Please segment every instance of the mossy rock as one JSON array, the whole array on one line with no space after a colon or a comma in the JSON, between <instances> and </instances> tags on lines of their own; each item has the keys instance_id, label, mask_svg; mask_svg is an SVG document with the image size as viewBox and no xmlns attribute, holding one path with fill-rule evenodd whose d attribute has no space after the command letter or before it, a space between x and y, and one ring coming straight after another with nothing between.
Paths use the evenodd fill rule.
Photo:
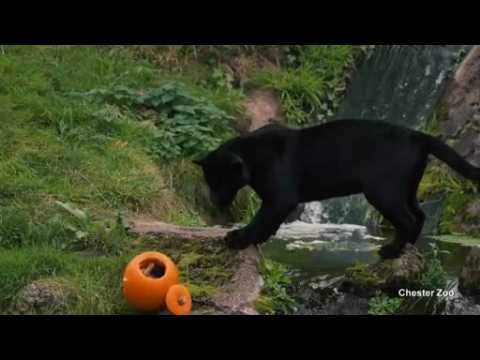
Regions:
<instances>
[{"instance_id":1,"label":"mossy rock","mask_svg":"<svg viewBox=\"0 0 480 360\"><path fill-rule=\"evenodd\" d=\"M372 265L358 264L351 268L347 269L345 279L341 287L342 291L354 294L363 297L371 297L375 296L379 293L385 293L394 296L398 294L398 290L413 285L418 279L425 268L426 264L424 257L415 247L408 245L403 254L399 259L385 260Z\"/></svg>"},{"instance_id":2,"label":"mossy rock","mask_svg":"<svg viewBox=\"0 0 480 360\"><path fill-rule=\"evenodd\" d=\"M31 315L62 314L70 303L74 299L77 294L75 287L65 279L60 279L48 278L35 281L25 287L18 293L14 302L14 307L13 312L18 314Z\"/></svg>"},{"instance_id":3,"label":"mossy rock","mask_svg":"<svg viewBox=\"0 0 480 360\"><path fill-rule=\"evenodd\" d=\"M478 247L473 247L470 253L467 258L459 280L459 288L461 292L465 295L470 296L480 296L480 246L476 246Z\"/></svg>"}]
</instances>

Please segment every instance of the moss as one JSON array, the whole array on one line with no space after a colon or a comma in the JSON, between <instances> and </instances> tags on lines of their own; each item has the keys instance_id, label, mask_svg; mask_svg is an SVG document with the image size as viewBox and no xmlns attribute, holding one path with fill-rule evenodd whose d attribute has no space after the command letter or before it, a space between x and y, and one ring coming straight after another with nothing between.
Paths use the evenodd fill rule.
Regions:
<instances>
[{"instance_id":1,"label":"moss","mask_svg":"<svg viewBox=\"0 0 480 360\"><path fill-rule=\"evenodd\" d=\"M352 267L346 269L346 277L358 286L359 292L368 291L368 289L377 288L381 280L376 273L372 272L370 266L366 264L361 263L357 263Z\"/></svg>"},{"instance_id":2,"label":"moss","mask_svg":"<svg viewBox=\"0 0 480 360\"><path fill-rule=\"evenodd\" d=\"M440 234L452 234L456 233L463 232L462 223L463 225L462 215L473 198L470 194L451 194L447 197L447 201L445 209L442 215L442 218L440 224Z\"/></svg>"},{"instance_id":3,"label":"moss","mask_svg":"<svg viewBox=\"0 0 480 360\"><path fill-rule=\"evenodd\" d=\"M217 291L229 282L233 276L239 260L235 253L227 249L222 242L216 241L208 241L167 239L152 237L144 237L137 241L135 247L135 252L150 251L158 251L164 253L172 258L177 264L182 277L182 281L191 288L196 298L194 300L198 302L208 301L208 297Z\"/></svg>"},{"instance_id":4,"label":"moss","mask_svg":"<svg viewBox=\"0 0 480 360\"><path fill-rule=\"evenodd\" d=\"M262 295L256 300L255 305L255 309L257 310L259 314L266 315L275 315L276 313L276 308L274 299L270 296L266 295Z\"/></svg>"},{"instance_id":5,"label":"moss","mask_svg":"<svg viewBox=\"0 0 480 360\"><path fill-rule=\"evenodd\" d=\"M468 205L478 197L478 191L475 184L468 180L462 178L444 165L439 163L438 161L434 161L428 168L420 184L418 192L418 198L420 202L427 201L435 195L446 194L445 205L440 224L440 234L449 234L462 232L462 223L469 220L466 211Z\"/></svg>"}]
</instances>

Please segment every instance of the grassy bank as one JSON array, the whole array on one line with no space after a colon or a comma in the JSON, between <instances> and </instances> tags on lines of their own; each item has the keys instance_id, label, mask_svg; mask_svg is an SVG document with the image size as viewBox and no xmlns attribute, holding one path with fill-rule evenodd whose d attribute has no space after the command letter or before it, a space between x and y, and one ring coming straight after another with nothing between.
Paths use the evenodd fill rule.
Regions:
<instances>
[{"instance_id":1,"label":"grassy bank","mask_svg":"<svg viewBox=\"0 0 480 360\"><path fill-rule=\"evenodd\" d=\"M235 134L236 123L242 120L242 103L251 87L269 87L278 91L292 121L297 124L307 124L307 117L318 110L328 115L344 89L347 71L357 50L352 47L247 45L200 46L3 46L0 64L0 313L14 313L18 291L33 281L47 279L70 295L63 307L50 310L54 313L95 314L130 313L121 296L121 273L130 258L144 250L159 250L167 253L177 261L197 301L202 302L228 279L234 269L232 254L214 245L203 247L158 239L133 240L124 231L122 224L127 218L147 218L184 225L204 225L220 214L209 204L200 172L191 165L191 159L200 156ZM237 222L248 220L255 211L256 201L247 193L236 205Z\"/></svg>"}]
</instances>

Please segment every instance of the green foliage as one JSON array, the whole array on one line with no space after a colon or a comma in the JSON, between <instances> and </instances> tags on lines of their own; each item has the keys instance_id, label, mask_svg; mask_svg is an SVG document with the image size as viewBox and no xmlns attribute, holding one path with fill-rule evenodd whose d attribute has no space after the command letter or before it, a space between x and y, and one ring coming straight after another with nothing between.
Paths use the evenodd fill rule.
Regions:
<instances>
[{"instance_id":1,"label":"green foliage","mask_svg":"<svg viewBox=\"0 0 480 360\"><path fill-rule=\"evenodd\" d=\"M463 218L465 209L478 195L478 186L473 182L463 178L445 166L436 163L428 168L420 185L418 193L418 197L420 201L426 201L434 195L441 194L446 194L445 206L440 223L439 228L441 234L453 234L461 231L460 226L462 221L469 220Z\"/></svg>"},{"instance_id":2,"label":"green foliage","mask_svg":"<svg viewBox=\"0 0 480 360\"><path fill-rule=\"evenodd\" d=\"M303 125L307 123L316 111L322 107L326 108L322 101L322 96L325 90L325 86L323 78L319 77L313 69L309 66L305 66L297 69L289 69L276 72L268 71L260 72L256 77L255 81L262 85L275 90L279 92L281 101L288 120L293 125Z\"/></svg>"},{"instance_id":3,"label":"green foliage","mask_svg":"<svg viewBox=\"0 0 480 360\"><path fill-rule=\"evenodd\" d=\"M57 201L56 204L71 216L65 221L59 215L53 220L63 224L63 226L70 234L70 241L62 245L62 248L76 251L91 250L98 252L102 254L119 255L125 247L125 243L128 238L126 231L127 226L121 214L118 214L115 222L107 220L94 220L88 211L82 210L75 207L69 203L64 203Z\"/></svg>"},{"instance_id":4,"label":"green foliage","mask_svg":"<svg viewBox=\"0 0 480 360\"><path fill-rule=\"evenodd\" d=\"M434 290L441 289L445 287L447 282L447 274L443 267L440 256L442 252L436 244L430 244L430 250L427 254L426 268L416 283L416 288L423 290Z\"/></svg>"},{"instance_id":5,"label":"green foliage","mask_svg":"<svg viewBox=\"0 0 480 360\"><path fill-rule=\"evenodd\" d=\"M375 288L379 285L380 280L376 273L375 273L370 269L369 265L362 263L358 262L351 267L346 270L346 274L347 278L352 279L354 283L358 285L359 290L362 289L368 289Z\"/></svg>"},{"instance_id":6,"label":"green foliage","mask_svg":"<svg viewBox=\"0 0 480 360\"><path fill-rule=\"evenodd\" d=\"M122 86L118 86L107 90L103 89L90 91L86 96L104 102L116 105L128 112L135 111L138 120L150 125L149 129L153 138L152 151L161 158L167 160L193 156L210 151L221 143L224 138L229 134L229 122L233 118L204 98L191 94L181 83L167 83L158 88L138 91Z\"/></svg>"},{"instance_id":7,"label":"green foliage","mask_svg":"<svg viewBox=\"0 0 480 360\"><path fill-rule=\"evenodd\" d=\"M473 195L478 193L478 187L471 181L464 179L450 170L450 169L443 165L436 164L429 167L426 172L424 177L420 185L418 194L419 200L426 200L429 196L440 193L445 193L449 195Z\"/></svg>"},{"instance_id":8,"label":"green foliage","mask_svg":"<svg viewBox=\"0 0 480 360\"><path fill-rule=\"evenodd\" d=\"M203 81L203 86L210 87L224 90L229 91L233 91L235 78L232 70L227 66L220 64L213 68L211 75L207 79Z\"/></svg>"},{"instance_id":9,"label":"green foliage","mask_svg":"<svg viewBox=\"0 0 480 360\"><path fill-rule=\"evenodd\" d=\"M353 46L307 45L305 46L294 46L287 57L288 67L282 68L277 71L266 70L259 72L253 81L253 84L269 87L279 92L286 115L289 122L296 125L305 125L314 120L325 121L333 116L345 91L349 68L353 65L355 51ZM311 119L314 115L317 119Z\"/></svg>"},{"instance_id":10,"label":"green foliage","mask_svg":"<svg viewBox=\"0 0 480 360\"><path fill-rule=\"evenodd\" d=\"M403 303L403 299L397 298L391 298L385 295L379 295L381 296L374 297L369 300L369 315L383 316L388 315L394 315L398 313Z\"/></svg>"},{"instance_id":11,"label":"green foliage","mask_svg":"<svg viewBox=\"0 0 480 360\"><path fill-rule=\"evenodd\" d=\"M261 205L261 200L255 192L250 188L244 188L238 194L233 205L233 216L237 222L242 223L249 223L253 219Z\"/></svg>"},{"instance_id":12,"label":"green foliage","mask_svg":"<svg viewBox=\"0 0 480 360\"><path fill-rule=\"evenodd\" d=\"M257 310L262 313L267 315L284 314L291 314L296 312L296 302L288 293L287 289L291 283L291 279L288 274L288 269L284 265L264 258L260 260L258 265L259 271L265 282L262 291L262 295L257 303Z\"/></svg>"}]
</instances>

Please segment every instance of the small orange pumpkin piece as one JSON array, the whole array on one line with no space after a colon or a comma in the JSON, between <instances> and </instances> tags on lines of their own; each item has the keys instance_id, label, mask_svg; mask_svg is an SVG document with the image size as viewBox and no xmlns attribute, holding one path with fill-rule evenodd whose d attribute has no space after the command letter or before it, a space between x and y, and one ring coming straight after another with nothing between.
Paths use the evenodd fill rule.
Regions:
<instances>
[{"instance_id":1,"label":"small orange pumpkin piece","mask_svg":"<svg viewBox=\"0 0 480 360\"><path fill-rule=\"evenodd\" d=\"M166 300L167 308L172 314L177 315L183 316L191 314L192 304L192 299L189 290L185 286L179 285L173 285L169 290L167 294Z\"/></svg>"},{"instance_id":2,"label":"small orange pumpkin piece","mask_svg":"<svg viewBox=\"0 0 480 360\"><path fill-rule=\"evenodd\" d=\"M179 284L179 276L177 268L173 261L167 256L163 254L155 252L148 252L135 257L128 265L124 273L123 282L123 293L128 303L133 307L142 312L155 312L164 309L166 305L166 296L169 289L174 285Z\"/></svg>"}]
</instances>

